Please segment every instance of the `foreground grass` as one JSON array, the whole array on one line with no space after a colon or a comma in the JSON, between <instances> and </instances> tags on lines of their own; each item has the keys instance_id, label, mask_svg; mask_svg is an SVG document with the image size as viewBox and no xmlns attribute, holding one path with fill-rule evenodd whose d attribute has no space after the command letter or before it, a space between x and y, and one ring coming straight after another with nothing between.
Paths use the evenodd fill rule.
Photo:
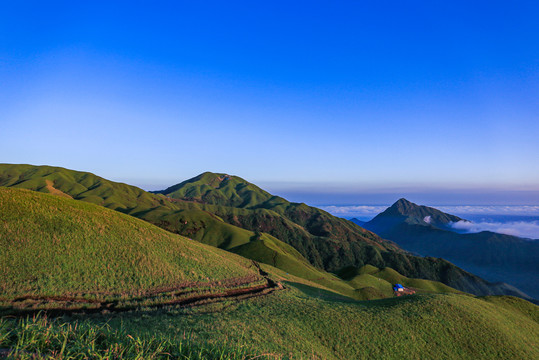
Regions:
<instances>
[{"instance_id":1,"label":"foreground grass","mask_svg":"<svg viewBox=\"0 0 539 360\"><path fill-rule=\"evenodd\" d=\"M0 320L0 346L5 347L0 354L9 358L24 359L46 358L71 359L157 359L165 358L186 359L244 359L250 357L246 347L232 348L227 347L226 343L216 346L202 345L195 342L187 335L180 339L171 340L158 336L133 336L122 328L112 328L108 323L98 324L87 321L64 322L58 319L49 319L43 315L39 315L15 321Z\"/></svg>"},{"instance_id":2,"label":"foreground grass","mask_svg":"<svg viewBox=\"0 0 539 360\"><path fill-rule=\"evenodd\" d=\"M234 310L211 314L193 312L181 317L167 316L148 318L145 324L156 331L165 334L174 334L177 329L187 328L192 329L195 339L210 339L216 343L227 340L232 345L241 346L247 338L259 353L273 353L292 358L345 359L384 358L442 358L475 359L486 358L509 359L534 359L538 358L539 324L519 308L509 303L497 304L465 295L429 295L413 296L401 299L391 299L354 303L339 300L327 301L293 289L291 291L278 293L269 297L256 299L239 304ZM535 313L539 310L534 305L517 299L516 304ZM124 326L136 326L138 319L123 318Z\"/></svg>"},{"instance_id":3,"label":"foreground grass","mask_svg":"<svg viewBox=\"0 0 539 360\"><path fill-rule=\"evenodd\" d=\"M438 295L419 295L400 298L361 302L335 299L330 300L324 295L319 297L305 285L301 290L289 285L289 290L241 302L222 303L187 309L172 308L156 311L93 316L84 318L70 317L52 321L41 319L4 319L0 337L0 348L20 349L19 354L59 355L62 349L64 358L108 357L141 358L246 359L255 358L304 359L422 359L537 359L539 355L539 327L537 306L520 299L509 297L477 298L458 294Z\"/></svg>"}]
</instances>

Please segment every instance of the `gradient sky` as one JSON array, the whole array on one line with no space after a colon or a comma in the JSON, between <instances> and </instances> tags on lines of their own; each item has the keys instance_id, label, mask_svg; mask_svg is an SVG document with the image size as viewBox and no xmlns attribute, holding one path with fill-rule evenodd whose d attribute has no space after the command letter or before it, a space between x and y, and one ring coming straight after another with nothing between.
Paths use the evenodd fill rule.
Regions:
<instances>
[{"instance_id":1,"label":"gradient sky","mask_svg":"<svg viewBox=\"0 0 539 360\"><path fill-rule=\"evenodd\" d=\"M401 196L411 196L413 201L433 204L498 203L539 205L539 1L495 1L293 2L287 1L245 2L87 2L3 2L0 6L0 162L56 165L86 171L155 191L207 170L238 175L293 200L316 204L349 203L390 203Z\"/></svg>"}]
</instances>

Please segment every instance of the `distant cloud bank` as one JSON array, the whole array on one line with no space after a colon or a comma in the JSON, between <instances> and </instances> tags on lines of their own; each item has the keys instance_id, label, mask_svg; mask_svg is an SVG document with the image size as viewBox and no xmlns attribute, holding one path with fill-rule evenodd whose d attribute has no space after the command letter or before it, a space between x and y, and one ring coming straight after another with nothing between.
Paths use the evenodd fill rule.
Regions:
<instances>
[{"instance_id":1,"label":"distant cloud bank","mask_svg":"<svg viewBox=\"0 0 539 360\"><path fill-rule=\"evenodd\" d=\"M519 221L500 223L502 222L477 222L459 221L450 225L458 232L471 233L475 233L483 231L488 231L532 239L539 239L539 221Z\"/></svg>"},{"instance_id":2,"label":"distant cloud bank","mask_svg":"<svg viewBox=\"0 0 539 360\"><path fill-rule=\"evenodd\" d=\"M467 205L465 206L432 206L439 210L450 214L459 215L471 214L476 215L516 215L535 216L539 216L539 206L535 205L487 205L483 206L479 205Z\"/></svg>"},{"instance_id":3,"label":"distant cloud bank","mask_svg":"<svg viewBox=\"0 0 539 360\"><path fill-rule=\"evenodd\" d=\"M539 216L539 205L512 205L508 206L502 205L475 205L453 206L436 206L433 207L441 211L458 216L475 215L510 215L533 216ZM373 217L387 209L391 205L351 205L347 206L333 205L319 206L318 207L336 216L347 217Z\"/></svg>"},{"instance_id":4,"label":"distant cloud bank","mask_svg":"<svg viewBox=\"0 0 539 360\"><path fill-rule=\"evenodd\" d=\"M507 221L481 220L484 217L503 215L508 217L515 216L539 216L539 206L527 205L513 205L509 206L491 205L487 205L471 206L468 205L464 206L431 206L447 213L463 217L475 215L480 221L474 222L460 221L451 225L457 231L463 233L474 233L484 231L489 231L531 239L539 239L539 221L535 220L520 221ZM336 216L348 218L356 217L361 220L368 221L386 209L391 205L357 205L345 206L330 205L319 207ZM429 223L430 218L424 220Z\"/></svg>"}]
</instances>

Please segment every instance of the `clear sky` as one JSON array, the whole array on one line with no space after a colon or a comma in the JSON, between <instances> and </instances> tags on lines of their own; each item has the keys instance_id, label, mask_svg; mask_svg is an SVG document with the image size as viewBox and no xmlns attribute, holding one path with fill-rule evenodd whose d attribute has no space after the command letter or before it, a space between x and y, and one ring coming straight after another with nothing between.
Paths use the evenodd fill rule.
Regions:
<instances>
[{"instance_id":1,"label":"clear sky","mask_svg":"<svg viewBox=\"0 0 539 360\"><path fill-rule=\"evenodd\" d=\"M391 203L390 199L411 195L413 200L440 204L481 203L539 204L539 1L342 1L247 1L103 2L2 2L0 6L0 162L56 165L86 171L153 190L165 187L208 170L238 175L293 200L314 203Z\"/></svg>"}]
</instances>

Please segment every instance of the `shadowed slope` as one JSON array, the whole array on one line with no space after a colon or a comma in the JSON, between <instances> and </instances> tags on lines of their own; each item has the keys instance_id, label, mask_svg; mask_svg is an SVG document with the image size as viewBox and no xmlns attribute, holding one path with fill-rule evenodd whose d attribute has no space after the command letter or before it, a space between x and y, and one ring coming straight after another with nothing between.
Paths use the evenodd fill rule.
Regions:
<instances>
[{"instance_id":1,"label":"shadowed slope","mask_svg":"<svg viewBox=\"0 0 539 360\"><path fill-rule=\"evenodd\" d=\"M236 176L206 172L196 177L159 192L174 199L196 201L198 206L218 216L226 222L249 230L265 232L291 245L315 266L334 273L350 266L360 267L367 263L381 268L390 267L407 277L429 279L442 282L457 289L476 294L508 294L526 296L515 288L500 284L490 284L442 259L422 258L410 255L391 243L350 221L335 217L325 211L299 203L291 203L280 197L274 196L241 178ZM459 218L446 215L434 209L430 209L424 216L431 215L432 222L458 221ZM395 207L395 213L399 216L413 210L403 198ZM424 215L420 209L418 217Z\"/></svg>"},{"instance_id":2,"label":"shadowed slope","mask_svg":"<svg viewBox=\"0 0 539 360\"><path fill-rule=\"evenodd\" d=\"M539 292L535 283L539 269L539 241L531 241L513 236L484 231L479 233L461 234L452 231L451 223L463 220L458 217L450 215L429 207L416 205L404 199L400 199L388 209L378 215L372 220L364 224L365 227L384 237L394 241L405 249L427 256L443 257L468 270L494 281L503 281L513 284L535 298L539 298Z\"/></svg>"}]
</instances>

